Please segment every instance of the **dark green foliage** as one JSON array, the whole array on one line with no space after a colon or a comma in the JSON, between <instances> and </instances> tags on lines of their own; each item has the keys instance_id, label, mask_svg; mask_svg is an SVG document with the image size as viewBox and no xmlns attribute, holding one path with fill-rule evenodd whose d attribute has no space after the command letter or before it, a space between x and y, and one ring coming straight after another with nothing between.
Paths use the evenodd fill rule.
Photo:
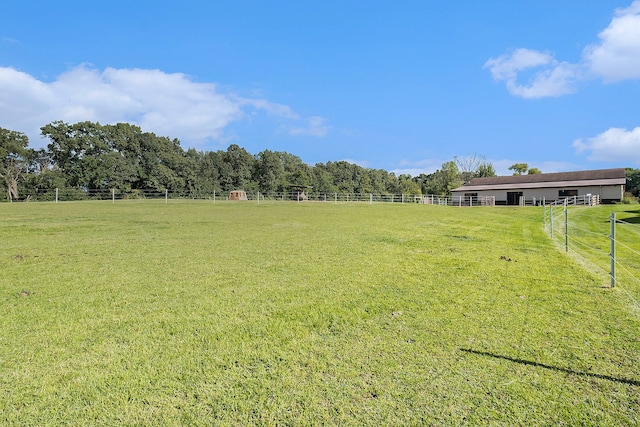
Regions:
<instances>
[{"instance_id":1,"label":"dark green foliage","mask_svg":"<svg viewBox=\"0 0 640 427\"><path fill-rule=\"evenodd\" d=\"M0 128L0 184L5 192L7 200L11 200L19 198L19 192L18 187L22 180L29 170L29 161L33 156L33 150L28 150L28 137L22 133Z\"/></svg>"},{"instance_id":2,"label":"dark green foliage","mask_svg":"<svg viewBox=\"0 0 640 427\"><path fill-rule=\"evenodd\" d=\"M635 197L640 196L640 169L635 169L627 168L626 171L627 182L626 185L626 191L630 193Z\"/></svg>"},{"instance_id":3,"label":"dark green foliage","mask_svg":"<svg viewBox=\"0 0 640 427\"><path fill-rule=\"evenodd\" d=\"M225 150L205 152L191 148L185 151L178 140L142 131L140 127L126 123L107 125L87 121L71 124L59 120L41 127L42 136L50 141L46 149L34 150L28 148L28 139L24 134L0 128L0 177L7 199L29 198L51 200L56 187L69 195L98 198L107 197L111 191L123 192L126 197L142 197L145 191L161 194L167 191L180 197L207 198L217 193L241 190L266 194L286 194L294 187L301 187L316 195L328 195L333 193L386 195L395 194L450 194L451 190L471 178L481 176L496 176L493 166L481 157L458 158L443 164L441 169L429 175L422 174L414 178L406 174L399 175L379 169L370 169L344 161L318 163L314 166L307 165L299 157L289 153L266 150L254 155L234 143Z\"/></svg>"},{"instance_id":4,"label":"dark green foliage","mask_svg":"<svg viewBox=\"0 0 640 427\"><path fill-rule=\"evenodd\" d=\"M518 163L511 165L508 169L513 171L513 175L521 175L527 172L528 168L529 168L527 163Z\"/></svg>"}]
</instances>

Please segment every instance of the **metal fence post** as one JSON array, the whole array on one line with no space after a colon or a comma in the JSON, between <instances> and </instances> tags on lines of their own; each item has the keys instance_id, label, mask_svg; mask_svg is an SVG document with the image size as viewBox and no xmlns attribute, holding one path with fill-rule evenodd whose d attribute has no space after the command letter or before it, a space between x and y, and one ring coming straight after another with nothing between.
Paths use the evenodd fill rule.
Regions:
<instances>
[{"instance_id":1,"label":"metal fence post","mask_svg":"<svg viewBox=\"0 0 640 427\"><path fill-rule=\"evenodd\" d=\"M565 226L565 252L568 252L568 235L569 237L568 230L568 212L567 205L566 201L564 206Z\"/></svg>"},{"instance_id":2,"label":"metal fence post","mask_svg":"<svg viewBox=\"0 0 640 427\"><path fill-rule=\"evenodd\" d=\"M616 277L616 259L615 261L616 253L616 248L615 244L616 236L616 215L613 211L610 216L610 262L611 288L615 287Z\"/></svg>"}]
</instances>

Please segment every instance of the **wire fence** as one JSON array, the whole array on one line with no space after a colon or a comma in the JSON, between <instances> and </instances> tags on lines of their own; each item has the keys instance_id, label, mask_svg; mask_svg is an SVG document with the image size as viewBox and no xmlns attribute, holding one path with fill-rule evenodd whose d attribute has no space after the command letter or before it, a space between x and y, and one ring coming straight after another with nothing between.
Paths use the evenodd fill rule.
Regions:
<instances>
[{"instance_id":1,"label":"wire fence","mask_svg":"<svg viewBox=\"0 0 640 427\"><path fill-rule=\"evenodd\" d=\"M349 202L374 203L413 203L449 206L495 206L495 197L489 196L453 196L409 194L351 193L347 192L337 193L315 193L302 191L280 192L237 191L227 192L205 192L201 191L181 192L168 190L140 189L129 190L111 189L56 188L34 191L23 196L22 201L53 201L57 202L89 200L112 200L159 199L169 200L182 199L224 201L224 200L290 202L309 202L307 201L342 203Z\"/></svg>"},{"instance_id":2,"label":"wire fence","mask_svg":"<svg viewBox=\"0 0 640 427\"><path fill-rule=\"evenodd\" d=\"M266 192L238 190L228 192L195 190L187 191L176 191L169 189L96 189L74 188L56 188L54 189L40 189L23 194L20 201L57 201L106 200L156 199L169 199L215 200L274 201L289 201L300 202L311 201L334 202L403 203L415 203L435 205L464 207L493 206L500 204L508 204L505 200L496 202L496 196L460 195L437 195L380 193L322 192L309 192L302 190L296 190L288 192ZM555 203L566 203L572 206L590 206L601 204L598 196L585 195L587 196L573 196L556 201ZM528 199L521 197L516 201L515 206L545 206L551 203L543 198L532 198Z\"/></svg>"},{"instance_id":3,"label":"wire fence","mask_svg":"<svg viewBox=\"0 0 640 427\"><path fill-rule=\"evenodd\" d=\"M640 244L640 215L622 219L617 219L617 213L613 211L607 219L599 215L602 211L594 213L577 205L571 205L566 201L562 203L554 203L545 206L543 220L545 229L549 232L550 237L565 249L566 253L571 253L584 263L586 267L607 279L608 285L613 288L619 288L629 297L636 309L640 311ZM640 214L640 210L634 212Z\"/></svg>"}]
</instances>

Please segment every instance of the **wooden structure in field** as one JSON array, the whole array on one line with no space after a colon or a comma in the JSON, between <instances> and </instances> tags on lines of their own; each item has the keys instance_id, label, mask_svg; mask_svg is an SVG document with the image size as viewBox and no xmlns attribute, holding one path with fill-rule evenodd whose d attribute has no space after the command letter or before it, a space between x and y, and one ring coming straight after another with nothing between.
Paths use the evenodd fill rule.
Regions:
<instances>
[{"instance_id":1,"label":"wooden structure in field","mask_svg":"<svg viewBox=\"0 0 640 427\"><path fill-rule=\"evenodd\" d=\"M244 201L248 200L247 193L243 190L232 190L234 191L230 191L229 195L228 200L233 200Z\"/></svg>"}]
</instances>

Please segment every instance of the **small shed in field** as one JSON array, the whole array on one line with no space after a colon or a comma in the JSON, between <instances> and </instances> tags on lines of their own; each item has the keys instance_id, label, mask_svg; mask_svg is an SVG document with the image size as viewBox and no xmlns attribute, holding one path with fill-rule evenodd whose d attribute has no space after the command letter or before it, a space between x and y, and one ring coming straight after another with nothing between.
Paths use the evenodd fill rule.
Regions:
<instances>
[{"instance_id":1,"label":"small shed in field","mask_svg":"<svg viewBox=\"0 0 640 427\"><path fill-rule=\"evenodd\" d=\"M229 195L228 200L240 200L240 201L244 200L244 201L248 200L247 193L243 190L232 190L234 191L230 191Z\"/></svg>"},{"instance_id":2,"label":"small shed in field","mask_svg":"<svg viewBox=\"0 0 640 427\"><path fill-rule=\"evenodd\" d=\"M494 197L496 205L516 205L533 200L539 201L544 200L548 202L572 197L595 196L603 203L614 203L622 200L626 182L626 173L624 168L616 168L614 169L590 170L582 171L509 176L475 178L466 184L452 191L454 199L467 200L473 198Z\"/></svg>"}]
</instances>

